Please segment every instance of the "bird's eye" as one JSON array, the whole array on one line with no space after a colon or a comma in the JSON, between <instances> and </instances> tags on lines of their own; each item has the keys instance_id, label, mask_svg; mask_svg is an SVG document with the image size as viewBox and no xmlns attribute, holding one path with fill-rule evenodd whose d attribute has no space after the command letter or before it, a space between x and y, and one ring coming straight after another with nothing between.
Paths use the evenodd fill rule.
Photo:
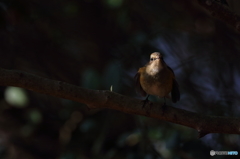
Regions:
<instances>
[{"instance_id":1,"label":"bird's eye","mask_svg":"<svg viewBox=\"0 0 240 159\"><path fill-rule=\"evenodd\" d=\"M154 59L155 58L150 58L150 61L153 61Z\"/></svg>"}]
</instances>

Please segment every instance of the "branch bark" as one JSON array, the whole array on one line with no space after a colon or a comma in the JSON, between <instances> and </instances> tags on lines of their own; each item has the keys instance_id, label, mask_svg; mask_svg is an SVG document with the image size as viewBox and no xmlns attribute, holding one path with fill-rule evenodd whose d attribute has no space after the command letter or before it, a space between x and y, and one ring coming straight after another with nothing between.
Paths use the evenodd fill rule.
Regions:
<instances>
[{"instance_id":1,"label":"branch bark","mask_svg":"<svg viewBox=\"0 0 240 159\"><path fill-rule=\"evenodd\" d=\"M232 26L238 31L240 32L240 18L236 13L232 12L226 7L224 5L220 4L213 0L198 0L198 2L201 6L209 11L213 17L215 17L223 21Z\"/></svg>"},{"instance_id":2,"label":"branch bark","mask_svg":"<svg viewBox=\"0 0 240 159\"><path fill-rule=\"evenodd\" d=\"M5 86L14 86L24 88L32 91L57 97L71 100L88 105L88 107L93 108L105 108L117 110L125 113L141 115L163 120L182 125L198 130L200 136L210 133L221 133L236 134L240 134L240 118L228 117L215 116L211 116L200 114L169 106L168 105L163 115L162 108L159 104L148 105L142 108L142 101L113 92L105 90L92 90L80 87L63 82L49 79L41 77L31 74L20 71L1 69L0 67L0 85Z\"/></svg>"}]
</instances>

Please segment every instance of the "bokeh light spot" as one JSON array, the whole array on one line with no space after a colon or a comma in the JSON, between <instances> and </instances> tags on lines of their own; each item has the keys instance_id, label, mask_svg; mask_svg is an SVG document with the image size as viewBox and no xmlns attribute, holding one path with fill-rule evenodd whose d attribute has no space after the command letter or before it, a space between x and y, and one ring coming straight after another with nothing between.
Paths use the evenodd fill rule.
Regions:
<instances>
[{"instance_id":1,"label":"bokeh light spot","mask_svg":"<svg viewBox=\"0 0 240 159\"><path fill-rule=\"evenodd\" d=\"M5 91L4 97L5 95L5 100L11 105L15 107L22 108L26 107L27 106L29 101L26 93L24 89L17 87L7 87Z\"/></svg>"}]
</instances>

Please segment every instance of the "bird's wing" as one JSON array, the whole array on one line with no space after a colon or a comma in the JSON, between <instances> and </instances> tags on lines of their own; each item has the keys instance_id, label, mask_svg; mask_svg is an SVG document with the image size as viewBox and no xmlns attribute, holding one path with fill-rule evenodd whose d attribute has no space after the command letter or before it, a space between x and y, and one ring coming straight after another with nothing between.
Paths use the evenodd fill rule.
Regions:
<instances>
[{"instance_id":1,"label":"bird's wing","mask_svg":"<svg viewBox=\"0 0 240 159\"><path fill-rule=\"evenodd\" d=\"M175 76L174 72L168 65L167 67L173 74Z\"/></svg>"},{"instance_id":2,"label":"bird's wing","mask_svg":"<svg viewBox=\"0 0 240 159\"><path fill-rule=\"evenodd\" d=\"M138 93L145 97L147 94L143 89L140 83L141 70L145 68L143 67L141 68L140 68L134 78L135 80L135 88Z\"/></svg>"},{"instance_id":3,"label":"bird's wing","mask_svg":"<svg viewBox=\"0 0 240 159\"><path fill-rule=\"evenodd\" d=\"M172 91L171 92L172 102L175 103L180 100L180 94L177 81L176 81L174 77L173 82Z\"/></svg>"}]
</instances>

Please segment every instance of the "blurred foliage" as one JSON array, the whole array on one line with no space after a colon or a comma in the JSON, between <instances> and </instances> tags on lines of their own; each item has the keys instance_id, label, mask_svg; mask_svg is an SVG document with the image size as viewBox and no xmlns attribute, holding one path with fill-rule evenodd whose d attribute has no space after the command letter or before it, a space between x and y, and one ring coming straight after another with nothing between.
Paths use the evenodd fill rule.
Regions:
<instances>
[{"instance_id":1,"label":"blurred foliage","mask_svg":"<svg viewBox=\"0 0 240 159\"><path fill-rule=\"evenodd\" d=\"M16 87L10 87L12 86L5 88L5 98L6 102L7 102L13 106L23 108L21 107L26 107L28 103L28 98L24 90L24 89Z\"/></svg>"},{"instance_id":2,"label":"blurred foliage","mask_svg":"<svg viewBox=\"0 0 240 159\"><path fill-rule=\"evenodd\" d=\"M112 91L136 98L141 98L135 93L133 78L138 68L147 63L151 52L158 51L163 53L166 62L174 71L181 90L181 100L173 106L184 109L210 115L233 116L239 117L240 75L240 41L239 35L226 24L213 18L202 8L198 6L197 1L177 0L162 1L158 0L69 0L48 1L44 0L0 0L0 67L8 69L16 69L36 74L41 76L66 82L90 89L103 89ZM89 110L85 105L75 102L44 95L14 87L0 87L0 99L0 158L7 159L51 159L55 158L66 159L141 159L170 158L195 159L210 158L210 150L236 150L240 152L239 135L215 134L209 134L201 139L197 139L197 132L193 129L163 121L139 116L126 114L112 110L99 109ZM235 0L221 1L225 7L239 14L240 2ZM150 98L154 101L162 103L162 99ZM214 156L220 159L229 156ZM167 104L172 105L169 99Z\"/></svg>"}]
</instances>

